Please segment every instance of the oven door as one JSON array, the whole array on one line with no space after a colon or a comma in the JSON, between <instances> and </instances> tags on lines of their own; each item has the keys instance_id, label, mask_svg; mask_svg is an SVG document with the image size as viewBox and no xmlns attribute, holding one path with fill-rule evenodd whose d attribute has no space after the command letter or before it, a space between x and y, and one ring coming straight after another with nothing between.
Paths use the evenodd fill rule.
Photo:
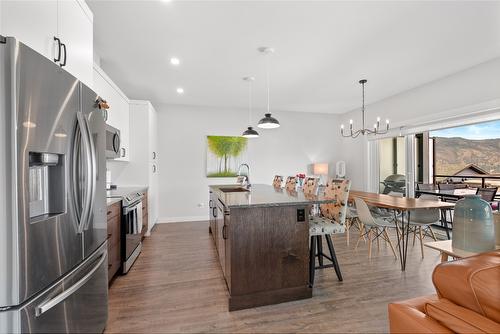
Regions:
<instances>
[{"instance_id":1,"label":"oven door","mask_svg":"<svg viewBox=\"0 0 500 334\"><path fill-rule=\"evenodd\" d=\"M123 208L122 231L122 265L123 273L127 273L130 268L137 258L141 250L142 230L142 198L128 206Z\"/></svg>"},{"instance_id":2,"label":"oven door","mask_svg":"<svg viewBox=\"0 0 500 334\"><path fill-rule=\"evenodd\" d=\"M117 129L108 125L106 127L106 158L109 159L113 159L120 158L121 145L120 136L120 131Z\"/></svg>"}]
</instances>

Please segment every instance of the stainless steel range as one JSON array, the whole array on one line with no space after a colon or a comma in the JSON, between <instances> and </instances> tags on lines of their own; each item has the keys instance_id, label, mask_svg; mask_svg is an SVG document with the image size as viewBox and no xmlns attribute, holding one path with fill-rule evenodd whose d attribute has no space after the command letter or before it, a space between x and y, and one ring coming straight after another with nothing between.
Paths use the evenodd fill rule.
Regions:
<instances>
[{"instance_id":1,"label":"stainless steel range","mask_svg":"<svg viewBox=\"0 0 500 334\"><path fill-rule=\"evenodd\" d=\"M120 189L108 191L107 198L121 198L122 200L121 238L121 248L122 270L122 274L126 274L130 269L142 250L142 230L143 226L142 201L144 197L144 193L133 188L118 188Z\"/></svg>"},{"instance_id":2,"label":"stainless steel range","mask_svg":"<svg viewBox=\"0 0 500 334\"><path fill-rule=\"evenodd\" d=\"M97 103L99 97L89 88L57 65L13 38L0 37L0 271L0 332L103 332L107 319L107 235L105 185L105 121Z\"/></svg>"}]
</instances>

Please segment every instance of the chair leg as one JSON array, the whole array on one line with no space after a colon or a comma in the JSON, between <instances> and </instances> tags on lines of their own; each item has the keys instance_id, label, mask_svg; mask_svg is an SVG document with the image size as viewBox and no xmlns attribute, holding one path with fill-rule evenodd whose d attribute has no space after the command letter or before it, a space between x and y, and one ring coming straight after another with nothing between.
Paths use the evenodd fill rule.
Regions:
<instances>
[{"instance_id":1,"label":"chair leg","mask_svg":"<svg viewBox=\"0 0 500 334\"><path fill-rule=\"evenodd\" d=\"M359 243L361 239L365 239L364 235L365 233L365 229L363 225L361 225L360 232L360 234L357 241L355 247L355 251L358 247Z\"/></svg>"},{"instance_id":2,"label":"chair leg","mask_svg":"<svg viewBox=\"0 0 500 334\"><path fill-rule=\"evenodd\" d=\"M378 228L376 228L376 231L375 235L377 243L377 251L380 252L380 240L379 235L378 237L379 232Z\"/></svg>"},{"instance_id":3,"label":"chair leg","mask_svg":"<svg viewBox=\"0 0 500 334\"><path fill-rule=\"evenodd\" d=\"M429 224L428 228L430 231L432 237L434 241L437 241L437 239L431 226Z\"/></svg>"},{"instance_id":4,"label":"chair leg","mask_svg":"<svg viewBox=\"0 0 500 334\"><path fill-rule=\"evenodd\" d=\"M317 253L318 261L320 266L323 266L324 262L323 261L323 249L322 240L322 236L320 235L321 236L317 236Z\"/></svg>"},{"instance_id":5,"label":"chair leg","mask_svg":"<svg viewBox=\"0 0 500 334\"><path fill-rule=\"evenodd\" d=\"M370 228L370 230L368 232L368 258L371 259L372 243L372 228Z\"/></svg>"},{"instance_id":6,"label":"chair leg","mask_svg":"<svg viewBox=\"0 0 500 334\"><path fill-rule=\"evenodd\" d=\"M417 227L414 227L413 234L413 246L415 246L416 237L417 231Z\"/></svg>"},{"instance_id":7,"label":"chair leg","mask_svg":"<svg viewBox=\"0 0 500 334\"><path fill-rule=\"evenodd\" d=\"M350 228L352 225L352 218L348 219L346 219L346 236L347 246L349 246L350 242L350 236L349 232Z\"/></svg>"},{"instance_id":8,"label":"chair leg","mask_svg":"<svg viewBox=\"0 0 500 334\"><path fill-rule=\"evenodd\" d=\"M311 239L310 246L310 250L309 269L309 287L313 288L314 283L315 269L315 261L316 255L315 257L316 245L316 236L313 236L309 239Z\"/></svg>"},{"instance_id":9,"label":"chair leg","mask_svg":"<svg viewBox=\"0 0 500 334\"><path fill-rule=\"evenodd\" d=\"M384 231L383 232L385 236L385 237L388 242L395 257L397 260L397 254L396 254L394 246L388 234L387 229L388 228L384 227Z\"/></svg>"},{"instance_id":10,"label":"chair leg","mask_svg":"<svg viewBox=\"0 0 500 334\"><path fill-rule=\"evenodd\" d=\"M423 241L422 226L419 226L419 236L420 242L421 254L423 260L424 258L424 252L423 245Z\"/></svg>"},{"instance_id":11,"label":"chair leg","mask_svg":"<svg viewBox=\"0 0 500 334\"><path fill-rule=\"evenodd\" d=\"M341 273L339 264L337 259L332 240L330 235L325 235L325 238L327 242L330 253L330 255L333 261L333 265L337 276L339 281L343 281L342 275Z\"/></svg>"}]
</instances>

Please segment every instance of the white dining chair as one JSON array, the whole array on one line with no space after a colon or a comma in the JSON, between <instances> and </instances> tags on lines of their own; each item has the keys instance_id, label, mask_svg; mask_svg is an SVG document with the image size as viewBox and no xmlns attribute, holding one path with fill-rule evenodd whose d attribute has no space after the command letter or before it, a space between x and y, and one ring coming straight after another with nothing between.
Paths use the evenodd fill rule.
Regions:
<instances>
[{"instance_id":1,"label":"white dining chair","mask_svg":"<svg viewBox=\"0 0 500 334\"><path fill-rule=\"evenodd\" d=\"M389 244L394 255L397 259L397 255L393 244L387 231L388 229L392 228L396 228L396 225L389 221L385 219L378 217L374 217L371 212L368 206L364 200L360 198L355 198L355 202L359 220L363 224L364 232L361 233L356 244L355 250L363 236L366 236L368 241L368 257L371 258L372 250L372 243L376 239L379 246L379 239L380 237Z\"/></svg>"},{"instance_id":2,"label":"white dining chair","mask_svg":"<svg viewBox=\"0 0 500 334\"><path fill-rule=\"evenodd\" d=\"M439 224L440 220L440 213L439 209L432 208L434 209L420 209L410 210L410 229L409 233L413 232L413 246L415 243L416 238L420 240L421 255L424 259L423 239L427 236L431 237L435 241L437 240L433 230L431 226L433 224ZM418 198L422 200L439 201L438 197L433 195L423 194Z\"/></svg>"}]
</instances>

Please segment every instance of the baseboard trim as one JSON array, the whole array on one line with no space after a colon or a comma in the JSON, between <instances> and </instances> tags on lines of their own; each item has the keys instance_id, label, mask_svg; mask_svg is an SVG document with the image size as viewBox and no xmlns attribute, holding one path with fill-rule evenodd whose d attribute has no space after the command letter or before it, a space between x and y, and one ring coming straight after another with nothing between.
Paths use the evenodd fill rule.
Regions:
<instances>
[{"instance_id":1,"label":"baseboard trim","mask_svg":"<svg viewBox=\"0 0 500 334\"><path fill-rule=\"evenodd\" d=\"M184 222L203 221L208 221L209 217L207 216L183 216L181 217L167 217L159 218L156 223L157 224L171 223Z\"/></svg>"}]
</instances>

